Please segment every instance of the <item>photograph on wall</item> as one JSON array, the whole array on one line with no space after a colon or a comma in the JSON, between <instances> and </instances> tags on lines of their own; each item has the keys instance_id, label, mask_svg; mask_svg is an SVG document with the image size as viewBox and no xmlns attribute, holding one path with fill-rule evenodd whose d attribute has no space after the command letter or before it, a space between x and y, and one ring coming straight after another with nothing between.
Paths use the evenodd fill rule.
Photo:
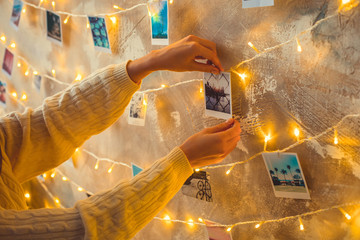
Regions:
<instances>
[{"instance_id":1,"label":"photograph on wall","mask_svg":"<svg viewBox=\"0 0 360 240\"><path fill-rule=\"evenodd\" d=\"M11 52L6 48L5 50L3 62L2 66L2 70L5 75L10 78L11 78L13 67L14 56L12 52Z\"/></svg>"},{"instance_id":2,"label":"photograph on wall","mask_svg":"<svg viewBox=\"0 0 360 240\"><path fill-rule=\"evenodd\" d=\"M5 83L1 81L0 82L0 106L3 106L1 107L6 108L6 83Z\"/></svg>"},{"instance_id":3,"label":"photograph on wall","mask_svg":"<svg viewBox=\"0 0 360 240\"><path fill-rule=\"evenodd\" d=\"M132 125L143 126L145 125L146 114L147 108L147 95L138 92L133 95L133 96L130 102L129 107L128 124Z\"/></svg>"},{"instance_id":4,"label":"photograph on wall","mask_svg":"<svg viewBox=\"0 0 360 240\"><path fill-rule=\"evenodd\" d=\"M209 220L204 220L204 222L206 225L206 227L208 235L208 239L211 240L232 240L231 232L227 232L225 227L214 226L214 225L218 225L218 223L213 222Z\"/></svg>"},{"instance_id":5,"label":"photograph on wall","mask_svg":"<svg viewBox=\"0 0 360 240\"><path fill-rule=\"evenodd\" d=\"M38 92L40 92L41 88L42 76L40 75L34 75L33 78L33 85Z\"/></svg>"},{"instance_id":6,"label":"photograph on wall","mask_svg":"<svg viewBox=\"0 0 360 240\"><path fill-rule=\"evenodd\" d=\"M14 0L13 4L13 8L12 13L10 20L11 25L17 30L19 25L20 20L23 6L23 2L20 0Z\"/></svg>"},{"instance_id":7,"label":"photograph on wall","mask_svg":"<svg viewBox=\"0 0 360 240\"><path fill-rule=\"evenodd\" d=\"M57 14L50 11L46 11L46 15L47 33L47 38L51 41L56 43L62 45L62 30L61 19L60 15Z\"/></svg>"},{"instance_id":8,"label":"photograph on wall","mask_svg":"<svg viewBox=\"0 0 360 240\"><path fill-rule=\"evenodd\" d=\"M274 192L276 197L292 198L297 199L310 199L310 195L308 189L301 166L298 157L296 153L285 153L275 152L273 153L262 153L263 158L267 169L268 174L270 178Z\"/></svg>"},{"instance_id":9,"label":"photograph on wall","mask_svg":"<svg viewBox=\"0 0 360 240\"><path fill-rule=\"evenodd\" d=\"M205 107L206 105L205 113L207 116L211 116L223 119L227 119L232 117L231 89L231 80L230 73L223 72L217 75L210 73L204 73L204 78L203 83L205 91Z\"/></svg>"},{"instance_id":10,"label":"photograph on wall","mask_svg":"<svg viewBox=\"0 0 360 240\"><path fill-rule=\"evenodd\" d=\"M151 17L151 27L152 45L168 45L169 43L169 20L168 5L168 1L166 0L165 1L161 0L162 1L153 1L149 3L149 9Z\"/></svg>"},{"instance_id":11,"label":"photograph on wall","mask_svg":"<svg viewBox=\"0 0 360 240\"><path fill-rule=\"evenodd\" d=\"M134 177L140 173L143 169L140 167L133 163L131 163L132 172L132 176Z\"/></svg>"},{"instance_id":12,"label":"photograph on wall","mask_svg":"<svg viewBox=\"0 0 360 240\"><path fill-rule=\"evenodd\" d=\"M250 8L259 7L274 6L274 0L242 0L242 8Z\"/></svg>"},{"instance_id":13,"label":"photograph on wall","mask_svg":"<svg viewBox=\"0 0 360 240\"><path fill-rule=\"evenodd\" d=\"M182 187L182 192L184 195L199 199L208 202L213 202L211 187L210 180L210 174L204 171L200 171L198 172L194 172L186 181Z\"/></svg>"},{"instance_id":14,"label":"photograph on wall","mask_svg":"<svg viewBox=\"0 0 360 240\"><path fill-rule=\"evenodd\" d=\"M106 25L105 18L101 17L88 17L94 45L96 50L102 51L104 52L111 53L110 43L109 39Z\"/></svg>"}]
</instances>

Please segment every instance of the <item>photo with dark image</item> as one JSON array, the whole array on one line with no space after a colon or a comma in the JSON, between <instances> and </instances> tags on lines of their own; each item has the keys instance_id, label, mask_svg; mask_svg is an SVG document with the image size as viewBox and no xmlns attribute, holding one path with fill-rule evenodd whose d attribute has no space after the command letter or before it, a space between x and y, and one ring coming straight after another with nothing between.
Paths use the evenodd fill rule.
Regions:
<instances>
[{"instance_id":1,"label":"photo with dark image","mask_svg":"<svg viewBox=\"0 0 360 240\"><path fill-rule=\"evenodd\" d=\"M50 40L55 40L55 42L60 43L62 42L61 23L61 17L58 15L50 11L46 11L47 21L47 35Z\"/></svg>"},{"instance_id":2,"label":"photo with dark image","mask_svg":"<svg viewBox=\"0 0 360 240\"><path fill-rule=\"evenodd\" d=\"M4 74L10 78L12 74L13 66L14 57L13 53L11 53L6 47L5 51L4 58L2 66L2 71L3 69Z\"/></svg>"}]
</instances>

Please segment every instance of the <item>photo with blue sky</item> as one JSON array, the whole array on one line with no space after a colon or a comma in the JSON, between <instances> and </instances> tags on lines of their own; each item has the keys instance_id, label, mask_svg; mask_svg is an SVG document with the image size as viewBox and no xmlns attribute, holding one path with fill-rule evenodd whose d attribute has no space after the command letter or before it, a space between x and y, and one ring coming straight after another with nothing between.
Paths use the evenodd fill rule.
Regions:
<instances>
[{"instance_id":1,"label":"photo with blue sky","mask_svg":"<svg viewBox=\"0 0 360 240\"><path fill-rule=\"evenodd\" d=\"M168 5L167 1L161 1L157 2L151 3L150 7L151 15L152 33L152 37L154 38L163 39L167 39L168 37Z\"/></svg>"}]
</instances>

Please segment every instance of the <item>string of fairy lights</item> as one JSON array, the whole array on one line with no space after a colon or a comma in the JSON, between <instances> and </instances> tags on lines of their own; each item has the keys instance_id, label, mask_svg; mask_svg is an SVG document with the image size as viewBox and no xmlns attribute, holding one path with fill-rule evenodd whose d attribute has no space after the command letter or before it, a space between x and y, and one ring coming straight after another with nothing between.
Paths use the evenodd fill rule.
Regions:
<instances>
[{"instance_id":1,"label":"string of fairy lights","mask_svg":"<svg viewBox=\"0 0 360 240\"><path fill-rule=\"evenodd\" d=\"M297 45L297 50L300 54L303 49L299 41L300 36L312 30L320 24L338 15L342 11L348 11L359 5L359 0L342 0L338 12L320 20L310 27L286 41L272 47L267 48L261 51L251 42L247 44L257 53L254 57L244 60L229 70L238 75L241 80L245 82L248 77L245 72L238 72L238 68L244 64L252 61L272 51L295 41ZM302 218L308 216L335 209L339 210L347 220L351 220L351 215L343 208L360 205L360 201L336 205L331 207L308 212L296 215L276 219L244 221L231 224L216 224L211 226L217 227L221 227L229 232L236 226L247 224L255 224L254 228L258 229L262 224L267 223L280 222L294 219L298 219L299 223L299 227L302 231L305 229ZM350 118L359 118L360 114L350 114L343 117L337 124L314 136L300 139L300 129L294 128L294 134L297 140L296 142L280 150L269 152L285 152L303 143L318 139L332 132L334 136L333 141L334 145L338 145L339 141L337 129L346 120ZM234 162L229 164L222 164L195 169L195 171L225 167L229 168L226 172L227 176L236 165L247 163L267 151L267 144L271 139L271 134L264 135L264 151L258 153L243 161ZM95 159L96 163L93 168L98 171L100 162L107 162L112 164L107 172L111 173L115 165L130 168L132 168L127 163L115 161L111 159L98 157L93 153L85 149L77 148L74 153L81 151L86 153ZM55 169L43 174L44 181L48 178L55 178L57 174L64 182L68 182L80 192L86 192L89 196L94 194L87 190L69 178L58 169ZM167 222L182 223L192 226L197 225L206 225L204 219L200 217L195 222L193 219L183 220L171 219L168 214L162 218L156 216L154 219ZM194 82L201 82L203 79L193 79L170 85L162 84L160 88L148 89L140 92L145 94L160 91L164 89ZM117 18L113 15L132 10L140 6L147 6L147 4L139 4L127 9L123 9L116 5L112 8L119 10L113 13L105 13L97 14L97 16L108 16L114 24ZM23 75L27 76L32 72L35 76L39 74L34 66L22 56L17 55L18 62L17 65L20 68L24 62L27 66L27 69ZM28 98L25 92L19 95L14 91L8 94L23 107L26 107L24 103ZM64 24L68 23L70 17L86 17L88 15L68 13L70 12L55 11L59 14L63 14L67 16L63 22ZM61 81L56 78L56 70L51 69L52 76L45 74L41 75L53 81L63 85L72 85ZM44 189L59 207L63 207L59 199L53 195L42 181L39 182ZM16 44L13 40L7 45L6 37L3 33L0 37L0 41L4 46L12 49L16 49ZM41 7L45 1L41 0L38 5L22 1L26 5L44 11L48 9ZM74 82L82 81L82 74L76 74ZM51 3L54 12L56 4L53 0ZM30 199L30 194L26 193L25 198ZM203 90L201 86L199 92L202 94ZM26 13L26 8L24 8L22 13ZM144 101L145 106L148 103ZM174 3L170 0L169 3Z\"/></svg>"}]
</instances>

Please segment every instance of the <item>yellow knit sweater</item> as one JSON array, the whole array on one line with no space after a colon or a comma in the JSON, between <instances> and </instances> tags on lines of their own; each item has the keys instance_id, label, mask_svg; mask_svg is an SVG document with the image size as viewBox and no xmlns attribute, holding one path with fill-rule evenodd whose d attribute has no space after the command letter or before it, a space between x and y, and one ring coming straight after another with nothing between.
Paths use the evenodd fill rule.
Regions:
<instances>
[{"instance_id":1,"label":"yellow knit sweater","mask_svg":"<svg viewBox=\"0 0 360 240\"><path fill-rule=\"evenodd\" d=\"M45 100L42 106L33 110L28 108L22 113L12 113L0 118L0 143L2 158L2 170L0 176L0 239L107 239L130 239L158 213L177 192L185 181L192 173L192 169L184 153L178 148L173 149L167 156L158 160L149 168L143 171L130 181L121 181L112 189L98 193L88 199L77 202L74 208L62 209L45 209L27 210L24 194L21 183L59 165L71 157L77 147L81 146L90 137L103 131L115 122L124 111L132 96L140 87L129 78L126 69L126 63L117 65L111 65L92 74L81 82L72 86Z\"/></svg>"}]
</instances>

